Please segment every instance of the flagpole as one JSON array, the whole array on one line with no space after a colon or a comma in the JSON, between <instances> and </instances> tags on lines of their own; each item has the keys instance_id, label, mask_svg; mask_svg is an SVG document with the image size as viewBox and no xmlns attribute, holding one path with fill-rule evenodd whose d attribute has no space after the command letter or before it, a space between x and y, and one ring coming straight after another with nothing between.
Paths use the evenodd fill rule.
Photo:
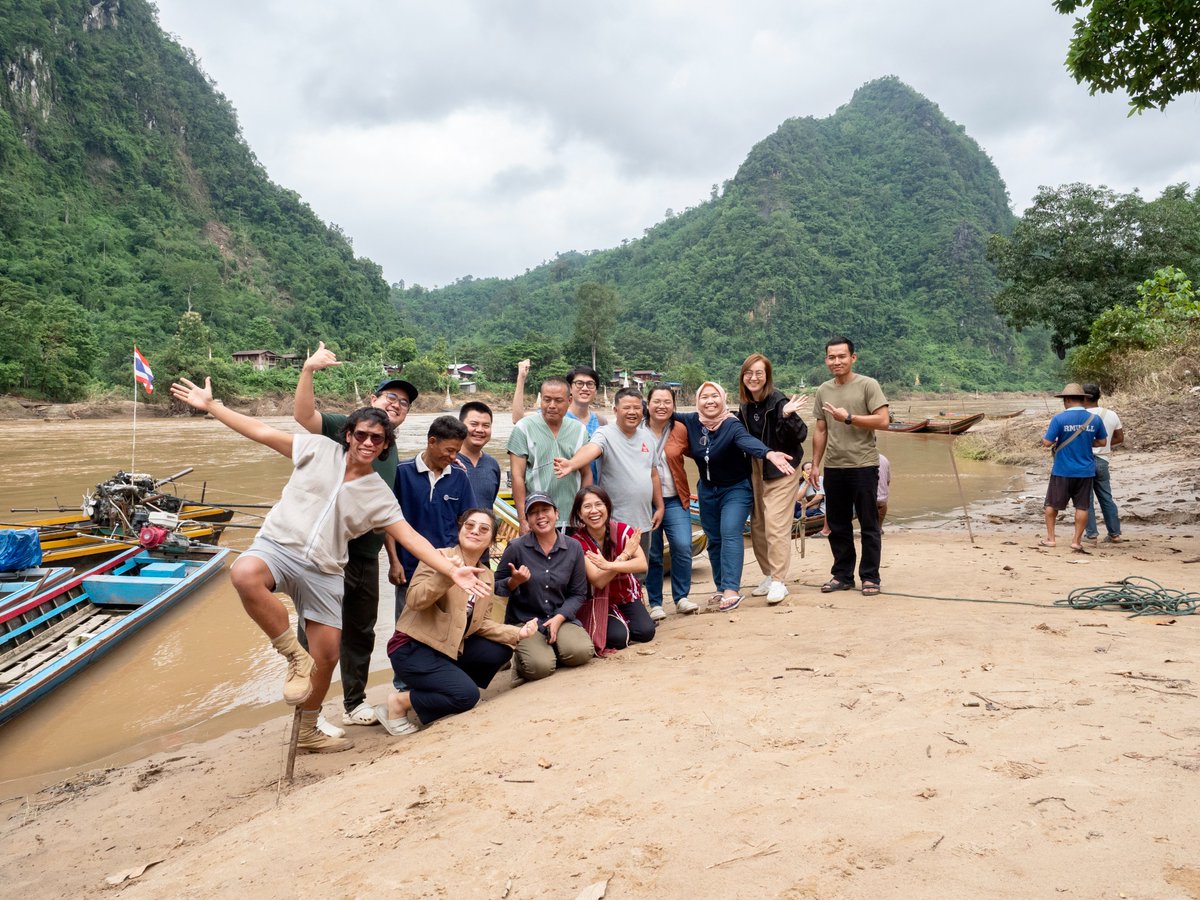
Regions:
<instances>
[{"instance_id":1,"label":"flagpole","mask_svg":"<svg viewBox=\"0 0 1200 900\"><path fill-rule=\"evenodd\" d=\"M133 391L133 428L130 475L136 473L136 430L137 408L137 394L138 384L136 372L136 359L135 361Z\"/></svg>"}]
</instances>

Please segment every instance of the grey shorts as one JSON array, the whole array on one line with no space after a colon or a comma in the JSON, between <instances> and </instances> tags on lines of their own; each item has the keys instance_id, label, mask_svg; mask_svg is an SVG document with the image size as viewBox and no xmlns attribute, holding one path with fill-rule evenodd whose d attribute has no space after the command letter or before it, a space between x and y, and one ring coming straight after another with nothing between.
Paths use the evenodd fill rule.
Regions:
<instances>
[{"instance_id":1,"label":"grey shorts","mask_svg":"<svg viewBox=\"0 0 1200 900\"><path fill-rule=\"evenodd\" d=\"M292 599L298 618L341 629L344 586L344 575L331 575L306 564L292 553L269 539L257 535L251 545L242 555L258 558L267 565L275 582L275 592L286 594Z\"/></svg>"}]
</instances>

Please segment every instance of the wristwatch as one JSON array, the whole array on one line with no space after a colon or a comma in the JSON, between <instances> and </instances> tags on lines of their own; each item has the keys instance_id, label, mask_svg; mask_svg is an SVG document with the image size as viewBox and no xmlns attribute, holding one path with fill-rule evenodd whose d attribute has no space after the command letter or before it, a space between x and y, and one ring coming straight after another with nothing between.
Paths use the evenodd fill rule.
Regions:
<instances>
[{"instance_id":1,"label":"wristwatch","mask_svg":"<svg viewBox=\"0 0 1200 900\"><path fill-rule=\"evenodd\" d=\"M852 425L853 415L848 412L845 422L848 426Z\"/></svg>"}]
</instances>

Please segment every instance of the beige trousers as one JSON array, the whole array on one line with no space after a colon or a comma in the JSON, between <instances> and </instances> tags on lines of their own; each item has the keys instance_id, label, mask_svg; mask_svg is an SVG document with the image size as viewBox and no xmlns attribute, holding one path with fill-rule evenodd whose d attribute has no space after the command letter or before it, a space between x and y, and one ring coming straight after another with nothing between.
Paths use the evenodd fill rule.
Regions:
<instances>
[{"instance_id":1,"label":"beige trousers","mask_svg":"<svg viewBox=\"0 0 1200 900\"><path fill-rule=\"evenodd\" d=\"M794 507L801 473L798 468L792 475L765 481L762 476L763 460L752 459L752 475L753 503L751 513L751 539L754 555L763 574L779 581L787 581L792 553L791 541Z\"/></svg>"},{"instance_id":2,"label":"beige trousers","mask_svg":"<svg viewBox=\"0 0 1200 900\"><path fill-rule=\"evenodd\" d=\"M515 648L514 667L519 677L529 681L539 680L552 674L559 664L568 667L581 666L590 661L595 654L591 638L582 626L565 621L559 628L556 644L551 645L539 631L520 641Z\"/></svg>"}]
</instances>

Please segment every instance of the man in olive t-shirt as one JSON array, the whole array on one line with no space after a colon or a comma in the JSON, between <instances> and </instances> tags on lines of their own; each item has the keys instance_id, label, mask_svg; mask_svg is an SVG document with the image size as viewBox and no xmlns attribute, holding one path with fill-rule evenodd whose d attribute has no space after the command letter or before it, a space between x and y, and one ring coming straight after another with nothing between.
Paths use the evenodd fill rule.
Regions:
<instances>
[{"instance_id":1,"label":"man in olive t-shirt","mask_svg":"<svg viewBox=\"0 0 1200 900\"><path fill-rule=\"evenodd\" d=\"M856 513L860 524L862 548L859 572L863 595L874 596L880 592L881 530L876 499L879 470L879 456L874 431L888 428L888 401L875 379L852 372L852 367L857 358L853 342L849 338L838 336L826 343L826 366L834 377L818 387L815 400L816 425L813 438L813 473L818 472L824 463L823 485L826 497L826 519L833 556L832 578L821 587L822 592L854 589L856 556L852 521Z\"/></svg>"}]
</instances>

